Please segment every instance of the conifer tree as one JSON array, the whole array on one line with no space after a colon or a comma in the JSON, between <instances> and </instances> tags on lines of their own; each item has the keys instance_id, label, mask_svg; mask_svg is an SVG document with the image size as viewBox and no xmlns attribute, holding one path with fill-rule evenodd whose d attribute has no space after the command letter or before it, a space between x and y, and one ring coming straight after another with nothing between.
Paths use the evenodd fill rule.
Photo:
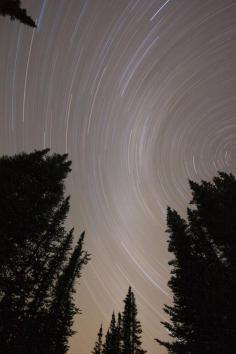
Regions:
<instances>
[{"instance_id":1,"label":"conifer tree","mask_svg":"<svg viewBox=\"0 0 236 354\"><path fill-rule=\"evenodd\" d=\"M95 344L94 348L92 352L92 354L102 354L103 352L103 341L102 343L103 333L102 326L101 324L99 331L97 335L97 340Z\"/></svg>"},{"instance_id":2,"label":"conifer tree","mask_svg":"<svg viewBox=\"0 0 236 354\"><path fill-rule=\"evenodd\" d=\"M209 309L208 322L212 322L211 326L208 325L206 329L209 339L209 349L215 353L225 352L234 354L236 343L236 246L235 231L236 233L236 180L233 175L220 172L218 176L214 177L212 182L208 182L204 181L200 184L190 181L190 185L193 197L191 203L196 214L197 214L198 222L201 226L214 251L215 258L207 256L208 266L207 270L208 286L208 290L206 296L207 302L205 307ZM189 224L192 224L190 220Z\"/></svg>"},{"instance_id":3,"label":"conifer tree","mask_svg":"<svg viewBox=\"0 0 236 354\"><path fill-rule=\"evenodd\" d=\"M107 332L104 345L103 354L112 354L116 352L117 338L117 330L116 323L115 314L113 311L112 316L112 317L109 328Z\"/></svg>"},{"instance_id":4,"label":"conifer tree","mask_svg":"<svg viewBox=\"0 0 236 354\"><path fill-rule=\"evenodd\" d=\"M117 321L116 330L115 343L114 347L115 349L115 353L119 354L121 353L122 337L122 319L120 311L118 314Z\"/></svg>"},{"instance_id":5,"label":"conifer tree","mask_svg":"<svg viewBox=\"0 0 236 354\"><path fill-rule=\"evenodd\" d=\"M0 15L5 16L10 16L10 19L13 20L17 19L18 20L22 23L32 27L36 27L35 23L32 19L27 13L26 9L21 8L21 1L19 0L0 0Z\"/></svg>"},{"instance_id":6,"label":"conifer tree","mask_svg":"<svg viewBox=\"0 0 236 354\"><path fill-rule=\"evenodd\" d=\"M108 327L107 334L106 332L105 338L102 349L102 354L107 354L111 352L111 342L110 344L111 340L110 331Z\"/></svg>"},{"instance_id":7,"label":"conifer tree","mask_svg":"<svg viewBox=\"0 0 236 354\"><path fill-rule=\"evenodd\" d=\"M74 285L76 278L80 277L82 267L89 261L89 255L83 250L84 236L84 231L79 239L69 260L62 272L57 282L49 309L45 328L43 330L43 336L48 342L47 346L46 346L48 354L59 354L66 353L68 349L68 338L75 333L72 329L74 315L80 310L75 305L73 299L73 293L75 292Z\"/></svg>"},{"instance_id":8,"label":"conifer tree","mask_svg":"<svg viewBox=\"0 0 236 354\"><path fill-rule=\"evenodd\" d=\"M128 292L124 300L124 309L122 317L122 341L123 339L122 348L122 354L131 354L146 353L141 347L142 342L141 341L141 335L142 331L140 322L137 319L137 308L134 295L132 291L131 287L129 287Z\"/></svg>"},{"instance_id":9,"label":"conifer tree","mask_svg":"<svg viewBox=\"0 0 236 354\"><path fill-rule=\"evenodd\" d=\"M76 247L72 248L73 240L73 230L66 232L64 224L69 208L69 198L64 196L64 181L70 170L71 162L67 160L67 155L48 154L49 150L45 149L28 154L19 154L12 157L3 156L0 160L0 217L1 221L0 226L0 349L5 354L20 354L24 353L39 354L65 353L67 349L67 341L72 332L71 328L73 317L77 312L72 296L74 289L75 279L80 276L83 265L87 263L89 256L83 249L84 233L79 239ZM53 330L49 331L49 322ZM55 343L61 347L56 349Z\"/></svg>"},{"instance_id":10,"label":"conifer tree","mask_svg":"<svg viewBox=\"0 0 236 354\"><path fill-rule=\"evenodd\" d=\"M235 209L236 197L236 182L234 176L221 173L210 182L204 181L200 184L190 181L193 198L191 202L191 207L187 211L188 219L186 223L176 212L168 208L167 215L167 221L169 236L169 251L173 253L175 257L170 263L172 268L169 286L173 292L173 306L165 306L164 310L169 316L172 323L164 322L165 326L174 340L170 342L157 341L168 349L169 353L214 354L226 353L231 354L235 353L236 339L236 301L236 271L235 267L236 251L235 231L236 227L236 213Z\"/></svg>"},{"instance_id":11,"label":"conifer tree","mask_svg":"<svg viewBox=\"0 0 236 354\"><path fill-rule=\"evenodd\" d=\"M168 330L171 336L179 340L170 344L158 340L159 343L166 346L170 350L174 349L173 353L188 353L189 347L188 347L191 335L192 335L192 323L195 316L195 309L193 305L193 300L192 296L197 289L193 286L197 283L193 283L194 276L196 278L199 270L195 262L195 258L192 251L192 241L187 233L187 223L179 216L177 212L168 208L167 217L167 223L169 235L168 250L175 254L175 258L168 263L173 267L171 272L172 276L168 284L174 294L174 307L165 305L164 310L169 316L173 324L162 322Z\"/></svg>"},{"instance_id":12,"label":"conifer tree","mask_svg":"<svg viewBox=\"0 0 236 354\"><path fill-rule=\"evenodd\" d=\"M118 313L117 320L116 322L115 313L113 312L111 320L110 325L106 334L104 345L102 342L102 326L98 334L98 339L95 344L92 354L144 354L147 352L141 348L141 334L142 332L141 325L137 318L137 308L133 291L130 286L128 292L125 298L124 302L125 304L123 314Z\"/></svg>"}]
</instances>

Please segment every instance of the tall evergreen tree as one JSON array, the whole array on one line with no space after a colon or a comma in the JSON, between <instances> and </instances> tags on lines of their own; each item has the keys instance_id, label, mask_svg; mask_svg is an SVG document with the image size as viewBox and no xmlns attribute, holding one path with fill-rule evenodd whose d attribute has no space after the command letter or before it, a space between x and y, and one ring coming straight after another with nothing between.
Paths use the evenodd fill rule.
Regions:
<instances>
[{"instance_id":1,"label":"tall evergreen tree","mask_svg":"<svg viewBox=\"0 0 236 354\"><path fill-rule=\"evenodd\" d=\"M68 338L75 333L72 329L74 315L80 310L75 305L73 299L73 293L75 292L74 285L76 278L80 277L83 265L87 264L89 257L87 253L83 251L84 231L79 239L75 248L68 262L65 266L60 276L55 287L52 301L48 310L46 323L42 333L39 333L39 338L41 337L47 343L46 348L42 353L49 354L62 354L67 352L68 348Z\"/></svg>"},{"instance_id":2,"label":"tall evergreen tree","mask_svg":"<svg viewBox=\"0 0 236 354\"><path fill-rule=\"evenodd\" d=\"M36 27L36 25L32 18L28 15L26 9L21 8L21 1L19 0L0 0L0 15L5 16L10 16L10 19L13 20L17 19L18 20L22 23L32 27Z\"/></svg>"},{"instance_id":3,"label":"tall evergreen tree","mask_svg":"<svg viewBox=\"0 0 236 354\"><path fill-rule=\"evenodd\" d=\"M216 354L225 353L234 354L236 345L236 305L235 301L236 295L236 271L235 267L236 251L235 245L236 217L235 205L236 201L236 182L234 176L220 173L219 177L215 177L212 182L203 182L199 184L190 181L193 198L191 202L191 207L187 211L188 218L187 222L180 217L177 212L168 208L167 215L167 221L169 236L169 251L173 253L175 257L170 263L172 268L169 286L173 293L173 306L165 306L164 310L170 317L171 323L165 322L165 326L174 340L170 342L157 341L168 349L169 353L186 353L197 354L201 353Z\"/></svg>"},{"instance_id":4,"label":"tall evergreen tree","mask_svg":"<svg viewBox=\"0 0 236 354\"><path fill-rule=\"evenodd\" d=\"M119 311L117 318L116 331L115 342L114 346L115 350L114 352L118 354L121 354L122 338L122 319L121 314Z\"/></svg>"},{"instance_id":5,"label":"tall evergreen tree","mask_svg":"<svg viewBox=\"0 0 236 354\"><path fill-rule=\"evenodd\" d=\"M102 354L103 352L103 341L102 343L103 333L102 326L101 324L99 331L97 335L97 340L95 344L94 348L92 352L92 354Z\"/></svg>"},{"instance_id":6,"label":"tall evergreen tree","mask_svg":"<svg viewBox=\"0 0 236 354\"><path fill-rule=\"evenodd\" d=\"M137 319L137 308L134 295L132 291L131 287L129 287L128 292L124 300L124 309L122 319L122 337L123 341L122 348L122 354L131 354L146 353L141 347L142 342L141 341L141 335L142 331L140 322Z\"/></svg>"},{"instance_id":7,"label":"tall evergreen tree","mask_svg":"<svg viewBox=\"0 0 236 354\"><path fill-rule=\"evenodd\" d=\"M120 313L118 313L117 322L115 317L115 313L113 311L111 322L105 337L105 341L103 345L103 349L102 353L105 354L121 354L122 338L122 318Z\"/></svg>"},{"instance_id":8,"label":"tall evergreen tree","mask_svg":"<svg viewBox=\"0 0 236 354\"><path fill-rule=\"evenodd\" d=\"M72 296L74 288L75 279L79 277L83 265L87 263L89 257L87 253L83 251L83 233L75 248L72 247L73 237L73 230L66 232L64 224L69 208L69 198L64 196L64 181L70 170L71 162L67 160L67 155L48 154L49 150L45 149L28 154L19 154L12 157L1 157L0 162L0 260L0 348L5 354L38 353L65 353L67 348L67 339L72 333L71 328L73 316L77 311ZM61 343L60 349L54 350L52 343ZM49 323L53 324L53 336L49 329Z\"/></svg>"},{"instance_id":9,"label":"tall evergreen tree","mask_svg":"<svg viewBox=\"0 0 236 354\"><path fill-rule=\"evenodd\" d=\"M189 349L189 342L194 340L192 337L192 327L193 319L197 317L193 303L193 297L198 289L194 286L199 284L197 279L199 272L198 266L192 250L192 241L187 232L187 223L179 216L177 212L168 208L167 219L168 231L170 235L168 248L169 252L173 252L176 258L172 260L169 263L173 268L171 272L172 276L168 284L174 294L174 299L173 299L175 306L165 306L164 311L171 317L172 324L164 322L163 323L168 330L171 336L178 339L177 341L170 344L159 341L159 343L165 345L171 353L173 348L173 353L188 353Z\"/></svg>"},{"instance_id":10,"label":"tall evergreen tree","mask_svg":"<svg viewBox=\"0 0 236 354\"><path fill-rule=\"evenodd\" d=\"M110 330L109 327L105 336L105 338L102 349L102 354L106 354L110 353L113 348L111 346L111 337Z\"/></svg>"},{"instance_id":11,"label":"tall evergreen tree","mask_svg":"<svg viewBox=\"0 0 236 354\"><path fill-rule=\"evenodd\" d=\"M117 340L117 328L116 323L115 314L113 311L112 316L112 317L109 328L107 332L104 345L103 354L113 354L116 352Z\"/></svg>"},{"instance_id":12,"label":"tall evergreen tree","mask_svg":"<svg viewBox=\"0 0 236 354\"><path fill-rule=\"evenodd\" d=\"M205 232L206 237L212 245L215 255L215 259L207 257L209 265L208 270L208 288L207 297L209 304L208 308L211 310L209 318L212 322L212 326L207 326L207 332L210 338L213 338L213 342L210 346L215 353L225 352L234 354L236 345L236 246L236 240L235 236L236 230L236 180L233 175L220 172L218 176L214 177L212 182L208 182L204 181L200 184L190 181L190 185L193 197L191 204L192 204L198 219L198 224L200 224ZM209 331L212 327L214 334Z\"/></svg>"},{"instance_id":13,"label":"tall evergreen tree","mask_svg":"<svg viewBox=\"0 0 236 354\"><path fill-rule=\"evenodd\" d=\"M98 335L98 339L95 344L92 354L144 354L147 352L141 348L141 335L142 331L140 322L137 319L137 308L133 291L130 286L128 292L124 300L124 310L121 316L119 312L116 320L114 312L113 312L109 328L106 335L104 345L102 342L102 329L100 328Z\"/></svg>"}]
</instances>

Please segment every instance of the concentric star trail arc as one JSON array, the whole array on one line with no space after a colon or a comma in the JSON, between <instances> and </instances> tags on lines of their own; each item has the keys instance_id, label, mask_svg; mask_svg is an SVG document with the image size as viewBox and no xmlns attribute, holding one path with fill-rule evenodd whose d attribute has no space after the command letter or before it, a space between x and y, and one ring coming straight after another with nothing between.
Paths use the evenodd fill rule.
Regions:
<instances>
[{"instance_id":1,"label":"concentric star trail arc","mask_svg":"<svg viewBox=\"0 0 236 354\"><path fill-rule=\"evenodd\" d=\"M132 284L137 300L139 317L143 330L143 346L150 353L166 354L165 350L154 341L155 337L167 339L168 334L159 322L167 318L162 308L172 300L167 284L170 269L168 263L171 257L167 252L166 215L167 206L174 208L184 215L190 196L188 180L210 179L220 170L236 174L236 0L215 1L177 0L49 0L22 0L22 4L39 26L34 30L8 18L0 17L1 78L0 85L0 145L2 155L48 147L55 152L68 153L72 163L72 172L67 181L66 193L72 196L67 228L74 226L78 235L84 228L86 232L86 248L92 255L92 259L83 272L75 299L83 314L76 317L74 326L78 333L71 338L69 354L87 354L91 352L101 321L105 330L113 310L118 313L123 307L122 300L127 292L128 286Z\"/></svg>"}]
</instances>

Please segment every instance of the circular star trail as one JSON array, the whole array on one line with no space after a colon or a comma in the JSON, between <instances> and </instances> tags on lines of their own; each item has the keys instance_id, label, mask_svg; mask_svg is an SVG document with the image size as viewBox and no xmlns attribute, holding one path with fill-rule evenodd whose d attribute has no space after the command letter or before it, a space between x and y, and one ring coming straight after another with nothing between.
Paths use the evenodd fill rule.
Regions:
<instances>
[{"instance_id":1,"label":"circular star trail","mask_svg":"<svg viewBox=\"0 0 236 354\"><path fill-rule=\"evenodd\" d=\"M171 206L183 214L190 199L188 180L211 179L219 170L236 173L236 0L83 0L24 0L23 5L37 22L39 28L33 29L0 17L0 154L9 154L48 147L53 151L68 154L73 163L73 170L67 182L67 193L72 196L68 227L75 225L77 234L86 229L86 247L92 255L92 260L83 272L75 299L84 313L76 318L75 327L78 332L71 340L70 354L86 354L91 352L100 323L106 327L113 311L122 310L122 301L130 284L136 296L143 332L143 346L150 353L166 353L154 341L155 337L166 339L167 335L160 321L166 319L161 307L172 300L167 284L169 276L166 227L166 206Z\"/></svg>"}]
</instances>

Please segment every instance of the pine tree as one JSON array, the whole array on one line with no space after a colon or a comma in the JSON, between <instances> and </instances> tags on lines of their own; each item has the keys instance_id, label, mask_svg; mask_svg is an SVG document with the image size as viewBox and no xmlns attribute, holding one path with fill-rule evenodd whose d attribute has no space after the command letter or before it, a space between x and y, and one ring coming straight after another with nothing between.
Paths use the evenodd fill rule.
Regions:
<instances>
[{"instance_id":1,"label":"pine tree","mask_svg":"<svg viewBox=\"0 0 236 354\"><path fill-rule=\"evenodd\" d=\"M89 257L87 253L83 251L83 243L84 233L80 238L75 248L72 247L73 241L73 230L66 232L64 224L69 208L69 198L64 196L64 181L70 170L71 162L67 160L67 155L52 154L48 155L49 149L26 154L19 154L12 157L1 157L0 162L0 217L1 221L0 226L0 347L3 354L40 353L54 353L50 346L54 342L61 343L61 348L55 353L65 353L67 348L67 339L72 333L71 328L73 317L77 312L72 296L75 279L79 277L83 265L87 263ZM53 337L48 330L48 323L54 319L53 327L58 329L53 331Z\"/></svg>"},{"instance_id":2,"label":"pine tree","mask_svg":"<svg viewBox=\"0 0 236 354\"><path fill-rule=\"evenodd\" d=\"M115 332L116 332L114 348L114 353L121 354L122 337L122 319L120 311L118 314L116 329Z\"/></svg>"},{"instance_id":3,"label":"pine tree","mask_svg":"<svg viewBox=\"0 0 236 354\"><path fill-rule=\"evenodd\" d=\"M108 329L106 334L105 336L105 340L103 344L102 353L102 354L106 354L110 353L113 348L111 346L111 339L110 330Z\"/></svg>"},{"instance_id":4,"label":"pine tree","mask_svg":"<svg viewBox=\"0 0 236 354\"><path fill-rule=\"evenodd\" d=\"M35 23L29 15L27 14L26 9L21 8L21 1L19 0L0 0L0 15L5 16L10 16L10 19L13 20L17 19L18 20L22 23L27 25L31 27L36 27Z\"/></svg>"},{"instance_id":5,"label":"pine tree","mask_svg":"<svg viewBox=\"0 0 236 354\"><path fill-rule=\"evenodd\" d=\"M93 354L102 354L103 352L103 345L102 340L103 334L102 325L101 325L98 333L97 336L98 337L93 350L92 353Z\"/></svg>"},{"instance_id":6,"label":"pine tree","mask_svg":"<svg viewBox=\"0 0 236 354\"><path fill-rule=\"evenodd\" d=\"M207 295L208 303L206 304L210 314L208 323L212 322L211 326L207 326L206 330L208 337L213 339L209 346L210 350L215 353L225 352L234 354L236 343L236 245L235 233L236 227L236 181L234 175L220 172L218 176L214 177L212 182L203 181L199 184L190 181L193 198L191 202L198 218L198 222L202 227L205 232L206 237L212 245L215 255L215 259L208 257L208 290Z\"/></svg>"},{"instance_id":7,"label":"pine tree","mask_svg":"<svg viewBox=\"0 0 236 354\"><path fill-rule=\"evenodd\" d=\"M187 232L187 223L179 216L177 212L168 208L167 217L167 223L169 235L168 250L175 254L175 258L168 263L172 266L171 278L168 284L174 294L174 306L169 306L165 305L164 310L169 316L173 324L165 322L163 323L172 337L177 338L177 341L170 344L158 340L159 343L166 346L170 353L188 353L189 349L189 342L193 342L192 333L192 323L194 318L198 318L193 305L193 296L197 289L195 286L199 270L197 266L196 259L193 253L192 246L192 241ZM199 284L197 280L197 285Z\"/></svg>"},{"instance_id":8,"label":"pine tree","mask_svg":"<svg viewBox=\"0 0 236 354\"><path fill-rule=\"evenodd\" d=\"M140 322L137 319L137 308L134 295L132 291L131 287L129 287L128 292L124 300L124 309L122 319L122 341L123 339L122 348L122 354L131 354L146 353L141 347L142 342L141 341L141 335L142 331Z\"/></svg>"},{"instance_id":9,"label":"pine tree","mask_svg":"<svg viewBox=\"0 0 236 354\"><path fill-rule=\"evenodd\" d=\"M102 326L98 333L98 339L95 344L92 354L144 354L147 352L141 348L141 338L142 330L140 322L137 319L137 308L134 294L132 290L130 286L128 292L124 300L125 304L123 314L118 313L117 320L116 322L115 313L113 312L111 320L110 325L106 334L105 341L102 345Z\"/></svg>"},{"instance_id":10,"label":"pine tree","mask_svg":"<svg viewBox=\"0 0 236 354\"><path fill-rule=\"evenodd\" d=\"M236 182L234 177L221 172L218 177L214 177L213 183L203 181L199 184L189 181L193 196L191 207L187 211L188 219L186 223L176 212L168 208L167 215L167 221L169 236L169 252L174 253L175 258L169 263L172 267L171 278L168 284L173 293L173 306L165 306L164 310L169 316L172 323L164 322L165 326L174 340L170 342L157 341L168 349L169 353L186 353L197 354L201 353L216 354L224 353L234 354L236 342L235 336L236 326L236 305L235 301L236 295L236 278L235 263L236 249L235 245L236 215L235 209L236 195Z\"/></svg>"},{"instance_id":11,"label":"pine tree","mask_svg":"<svg viewBox=\"0 0 236 354\"><path fill-rule=\"evenodd\" d=\"M107 332L104 345L103 354L112 354L116 353L117 337L117 332L116 321L114 311L112 314L112 317L109 328Z\"/></svg>"},{"instance_id":12,"label":"pine tree","mask_svg":"<svg viewBox=\"0 0 236 354\"><path fill-rule=\"evenodd\" d=\"M55 351L54 345L55 341L55 337L59 330L62 321L55 316L55 312L52 308L59 299L55 295L55 286L59 287L59 276L60 274L65 276L65 269L63 272L63 268L68 257L68 253L71 249L73 238L73 229L68 234L54 258L51 261L48 270L39 285L34 298L29 307L30 316L24 324L24 338L23 347L27 347L30 353L45 353L49 352L51 354ZM70 323L64 322L65 329L62 333L57 343L61 343L64 338L67 344L67 338L74 333L71 329L72 319ZM68 316L73 316L77 313L77 309L73 304L70 294L66 300L68 303L65 307ZM57 315L58 317L62 316L62 313L58 311ZM54 303L51 299L54 292Z\"/></svg>"},{"instance_id":13,"label":"pine tree","mask_svg":"<svg viewBox=\"0 0 236 354\"><path fill-rule=\"evenodd\" d=\"M89 260L89 255L83 250L84 236L84 231L79 239L69 260L58 280L55 288L52 301L48 311L47 319L45 328L43 328L43 336L48 342L46 349L42 354L59 354L66 353L68 349L68 338L75 333L72 329L74 315L80 310L75 305L73 299L73 293L75 292L74 285L76 278L80 277L82 268Z\"/></svg>"},{"instance_id":14,"label":"pine tree","mask_svg":"<svg viewBox=\"0 0 236 354\"><path fill-rule=\"evenodd\" d=\"M113 311L111 322L107 332L106 334L105 341L105 342L103 346L103 354L121 354L122 336L122 320L121 315L122 314L118 313L118 318L116 323L115 314Z\"/></svg>"}]
</instances>

